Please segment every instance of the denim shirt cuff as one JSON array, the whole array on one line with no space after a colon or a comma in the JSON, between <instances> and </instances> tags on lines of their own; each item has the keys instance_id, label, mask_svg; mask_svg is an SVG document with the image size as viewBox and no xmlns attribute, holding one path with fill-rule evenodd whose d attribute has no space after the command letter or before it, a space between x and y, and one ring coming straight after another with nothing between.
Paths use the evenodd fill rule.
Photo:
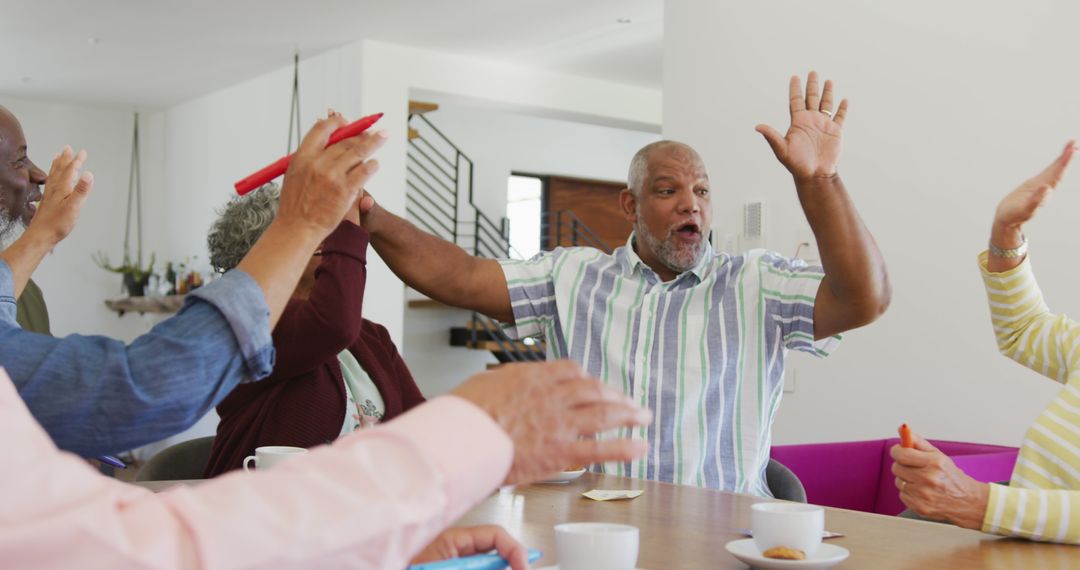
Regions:
<instances>
[{"instance_id":1,"label":"denim shirt cuff","mask_svg":"<svg viewBox=\"0 0 1080 570\"><path fill-rule=\"evenodd\" d=\"M209 303L222 314L231 327L249 372L248 378L259 380L269 375L273 368L275 355L269 323L269 310L260 287L250 276L241 270L233 269L215 281L190 293L185 301L185 306L197 300Z\"/></svg>"},{"instance_id":2,"label":"denim shirt cuff","mask_svg":"<svg viewBox=\"0 0 1080 570\"><path fill-rule=\"evenodd\" d=\"M12 271L6 262L0 260L0 321L8 322L12 324L16 324L16 298L14 294L14 288Z\"/></svg>"}]
</instances>

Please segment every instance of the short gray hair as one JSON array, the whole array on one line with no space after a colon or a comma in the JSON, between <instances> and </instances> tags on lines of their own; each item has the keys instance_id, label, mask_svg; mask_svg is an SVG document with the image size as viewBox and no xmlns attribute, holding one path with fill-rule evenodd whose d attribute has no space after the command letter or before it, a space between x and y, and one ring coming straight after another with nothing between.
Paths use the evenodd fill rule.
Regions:
<instances>
[{"instance_id":1,"label":"short gray hair","mask_svg":"<svg viewBox=\"0 0 1080 570\"><path fill-rule=\"evenodd\" d=\"M269 183L243 196L233 197L218 213L218 217L208 233L207 242L211 266L222 273L236 267L260 237L276 216L281 192L277 184Z\"/></svg>"},{"instance_id":2,"label":"short gray hair","mask_svg":"<svg viewBox=\"0 0 1080 570\"><path fill-rule=\"evenodd\" d=\"M634 156L631 161L628 174L628 187L635 197L639 197L648 176L649 156L654 150L670 146L680 146L690 148L683 143L671 140L661 140L649 144L641 148Z\"/></svg>"}]
</instances>

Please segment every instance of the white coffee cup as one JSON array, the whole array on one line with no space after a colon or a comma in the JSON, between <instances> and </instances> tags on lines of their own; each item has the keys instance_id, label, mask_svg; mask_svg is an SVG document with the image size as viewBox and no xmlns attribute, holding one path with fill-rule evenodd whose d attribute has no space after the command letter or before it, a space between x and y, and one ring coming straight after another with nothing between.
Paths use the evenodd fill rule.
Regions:
<instances>
[{"instance_id":1,"label":"white coffee cup","mask_svg":"<svg viewBox=\"0 0 1080 570\"><path fill-rule=\"evenodd\" d=\"M265 446L256 448L255 455L247 456L243 462L243 467L245 471L250 471L249 463L254 462L256 469L267 469L281 462L308 453L307 449L298 447L282 446Z\"/></svg>"},{"instance_id":2,"label":"white coffee cup","mask_svg":"<svg viewBox=\"0 0 1080 570\"><path fill-rule=\"evenodd\" d=\"M632 570L636 567L639 545L639 528L629 525L609 523L563 523L555 526L556 550L559 570Z\"/></svg>"},{"instance_id":3,"label":"white coffee cup","mask_svg":"<svg viewBox=\"0 0 1080 570\"><path fill-rule=\"evenodd\" d=\"M808 558L814 555L821 544L824 527L824 510L821 506L784 502L764 502L752 504L752 531L756 547L762 552L775 547L787 547L803 551Z\"/></svg>"}]
</instances>

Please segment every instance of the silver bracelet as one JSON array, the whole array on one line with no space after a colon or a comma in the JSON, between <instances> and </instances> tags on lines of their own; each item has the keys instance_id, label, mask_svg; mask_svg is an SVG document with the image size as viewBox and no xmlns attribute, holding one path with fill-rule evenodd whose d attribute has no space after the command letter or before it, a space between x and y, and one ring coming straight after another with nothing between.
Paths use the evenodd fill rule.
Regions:
<instances>
[{"instance_id":1,"label":"silver bracelet","mask_svg":"<svg viewBox=\"0 0 1080 570\"><path fill-rule=\"evenodd\" d=\"M1022 239L1022 243L1017 247L1009 249L998 248L991 240L989 243L989 254L996 257L1006 259L1014 259L1023 257L1027 253L1028 243L1025 236L1021 235Z\"/></svg>"}]
</instances>

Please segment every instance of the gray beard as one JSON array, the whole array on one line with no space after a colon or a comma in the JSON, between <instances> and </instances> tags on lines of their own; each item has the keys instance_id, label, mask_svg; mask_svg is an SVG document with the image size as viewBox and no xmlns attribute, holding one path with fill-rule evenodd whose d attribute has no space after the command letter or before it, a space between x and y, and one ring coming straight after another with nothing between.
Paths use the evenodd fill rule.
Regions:
<instances>
[{"instance_id":1,"label":"gray beard","mask_svg":"<svg viewBox=\"0 0 1080 570\"><path fill-rule=\"evenodd\" d=\"M635 228L635 235L644 241L655 254L659 261L673 271L680 274L693 268L700 262L705 252L705 244L704 240L700 242L689 252L681 252L669 240L659 241L646 229L639 212Z\"/></svg>"},{"instance_id":2,"label":"gray beard","mask_svg":"<svg viewBox=\"0 0 1080 570\"><path fill-rule=\"evenodd\" d=\"M5 250L11 246L23 234L26 229L26 224L20 220L12 219L7 212L0 211L0 251Z\"/></svg>"}]
</instances>

